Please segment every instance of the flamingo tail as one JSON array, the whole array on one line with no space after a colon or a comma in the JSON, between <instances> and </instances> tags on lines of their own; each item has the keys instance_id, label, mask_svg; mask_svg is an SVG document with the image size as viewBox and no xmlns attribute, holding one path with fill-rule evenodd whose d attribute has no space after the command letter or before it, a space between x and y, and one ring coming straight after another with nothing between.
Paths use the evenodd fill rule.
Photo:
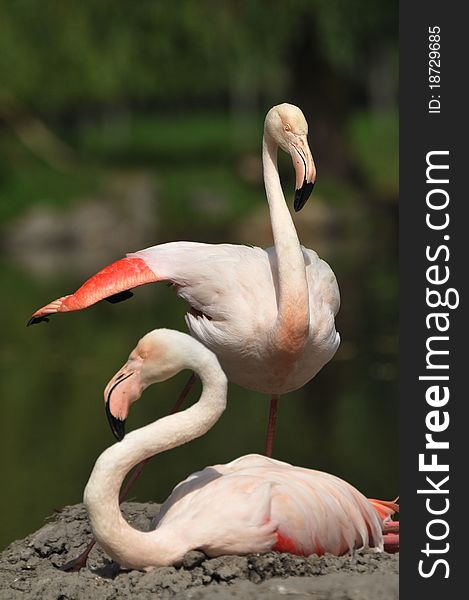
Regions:
<instances>
[{"instance_id":1,"label":"flamingo tail","mask_svg":"<svg viewBox=\"0 0 469 600\"><path fill-rule=\"evenodd\" d=\"M389 553L394 553L399 551L399 521L392 520L391 518L394 514L399 512L398 498L393 501L386 501L373 499L369 499L383 523L383 536L384 550Z\"/></svg>"}]
</instances>

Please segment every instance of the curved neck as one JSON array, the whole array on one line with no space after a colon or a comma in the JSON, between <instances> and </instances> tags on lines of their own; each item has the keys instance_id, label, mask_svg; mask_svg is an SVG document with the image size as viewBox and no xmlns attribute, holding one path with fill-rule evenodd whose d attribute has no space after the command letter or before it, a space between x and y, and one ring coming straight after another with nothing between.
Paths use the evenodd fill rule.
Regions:
<instances>
[{"instance_id":1,"label":"curved neck","mask_svg":"<svg viewBox=\"0 0 469 600\"><path fill-rule=\"evenodd\" d=\"M271 137L265 133L263 139L262 155L265 187L269 208L278 268L279 295L278 302L278 316L272 333L273 343L286 352L296 353L302 349L307 337L309 325L309 298L304 259L296 230L282 190L277 163L277 145Z\"/></svg>"},{"instance_id":2,"label":"curved neck","mask_svg":"<svg viewBox=\"0 0 469 600\"><path fill-rule=\"evenodd\" d=\"M181 445L206 433L217 421L226 407L227 380L214 356L206 356L200 365L191 365L201 378L203 389L200 399L197 403L184 411L166 417L126 435L122 441L115 444L103 452L98 459L85 489L84 502L87 508L93 532L98 542L109 555L123 566L131 568L142 568L143 566L172 564L185 554L186 548L178 546L178 540L169 532L156 530L148 533L138 531L130 526L122 516L119 505L119 492L126 474L138 463L154 455Z\"/></svg>"}]
</instances>

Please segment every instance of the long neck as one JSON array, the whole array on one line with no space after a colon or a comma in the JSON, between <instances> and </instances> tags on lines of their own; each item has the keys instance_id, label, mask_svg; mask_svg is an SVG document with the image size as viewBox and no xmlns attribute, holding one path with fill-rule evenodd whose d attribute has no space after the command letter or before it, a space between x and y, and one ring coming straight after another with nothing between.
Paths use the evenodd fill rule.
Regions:
<instances>
[{"instance_id":1,"label":"long neck","mask_svg":"<svg viewBox=\"0 0 469 600\"><path fill-rule=\"evenodd\" d=\"M279 349L295 354L303 348L307 336L309 324L309 309L308 290L304 259L295 227L282 190L277 164L277 145L268 134L264 134L262 152L265 187L269 208L278 268L279 295L278 302L278 316L272 334L272 340Z\"/></svg>"},{"instance_id":2,"label":"long neck","mask_svg":"<svg viewBox=\"0 0 469 600\"><path fill-rule=\"evenodd\" d=\"M88 511L93 532L98 542L109 555L123 566L131 568L141 568L145 566L172 564L186 550L178 548L177 540L166 532L157 530L149 533L140 532L131 527L123 518L119 506L119 492L125 476L136 464L154 455L181 445L206 433L220 417L226 406L226 379L214 357L206 361L198 368L193 365L202 380L203 391L198 402L186 410L166 417L126 435L122 441L115 444L102 453L96 463L85 490L84 501Z\"/></svg>"}]
</instances>

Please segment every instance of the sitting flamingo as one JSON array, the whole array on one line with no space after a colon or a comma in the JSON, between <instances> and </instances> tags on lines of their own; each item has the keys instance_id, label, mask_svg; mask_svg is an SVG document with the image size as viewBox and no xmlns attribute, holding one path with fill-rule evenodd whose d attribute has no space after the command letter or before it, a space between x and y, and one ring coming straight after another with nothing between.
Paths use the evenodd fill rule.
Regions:
<instances>
[{"instance_id":1,"label":"sitting flamingo","mask_svg":"<svg viewBox=\"0 0 469 600\"><path fill-rule=\"evenodd\" d=\"M290 104L282 104L271 109L266 116L262 150L265 185L275 246L266 250L241 245L174 242L156 246L134 253L108 266L92 277L74 293L54 301L34 313L29 323L36 323L55 313L80 310L106 298L114 302L130 295L129 289L149 282L170 281L178 295L187 301L191 308L185 319L190 333L216 354L229 380L244 387L268 394L272 396L265 454L271 455L279 395L298 389L311 379L335 354L340 342L334 320L340 301L336 279L330 267L312 251L301 246L282 191L277 165L277 146L291 154L296 172L295 210L301 209L310 195L316 176L316 170L307 140L308 125L300 109Z\"/></svg>"},{"instance_id":2,"label":"sitting flamingo","mask_svg":"<svg viewBox=\"0 0 469 600\"><path fill-rule=\"evenodd\" d=\"M186 334L161 328L143 336L127 362L108 384L105 393L106 404L112 407L109 418L116 412L123 421L127 409L150 384L166 380L184 369L193 369L199 376L204 387L199 401L184 411L168 416L130 433L102 453L96 463L85 490L84 498L95 537L105 551L124 568L146 569L159 565L178 565L188 551L198 548L210 556L264 552L272 550L285 551L300 555L331 553L340 555L357 548L383 549L383 528L397 508L393 503L368 500L350 484L330 474L297 467L259 455L246 455L227 464L210 467L192 475L176 487L161 508L156 521L156 529L149 532L136 531L123 519L119 506L119 491L125 476L133 466L151 456L181 445L206 433L217 421L226 407L227 380L215 355L200 343Z\"/></svg>"}]
</instances>

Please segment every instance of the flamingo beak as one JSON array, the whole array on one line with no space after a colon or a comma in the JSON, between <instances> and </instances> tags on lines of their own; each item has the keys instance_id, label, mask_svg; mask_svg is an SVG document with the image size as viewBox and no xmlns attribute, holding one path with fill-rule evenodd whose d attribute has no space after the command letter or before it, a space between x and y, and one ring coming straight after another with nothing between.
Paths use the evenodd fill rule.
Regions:
<instances>
[{"instance_id":1,"label":"flamingo beak","mask_svg":"<svg viewBox=\"0 0 469 600\"><path fill-rule=\"evenodd\" d=\"M302 209L312 192L316 179L316 169L312 154L307 141L306 135L298 135L296 143L291 143L290 150L296 174L296 180L294 206L296 212Z\"/></svg>"},{"instance_id":2,"label":"flamingo beak","mask_svg":"<svg viewBox=\"0 0 469 600\"><path fill-rule=\"evenodd\" d=\"M125 420L126 419L122 420L113 416L110 409L110 404L108 399L105 406L106 408L106 415L112 432L117 441L121 441L125 436Z\"/></svg>"},{"instance_id":3,"label":"flamingo beak","mask_svg":"<svg viewBox=\"0 0 469 600\"><path fill-rule=\"evenodd\" d=\"M125 437L125 423L129 410L131 404L140 397L143 389L140 380L140 376L139 372L134 370L129 371L126 364L110 381L107 385L104 391L106 415L113 434L119 442Z\"/></svg>"}]
</instances>

